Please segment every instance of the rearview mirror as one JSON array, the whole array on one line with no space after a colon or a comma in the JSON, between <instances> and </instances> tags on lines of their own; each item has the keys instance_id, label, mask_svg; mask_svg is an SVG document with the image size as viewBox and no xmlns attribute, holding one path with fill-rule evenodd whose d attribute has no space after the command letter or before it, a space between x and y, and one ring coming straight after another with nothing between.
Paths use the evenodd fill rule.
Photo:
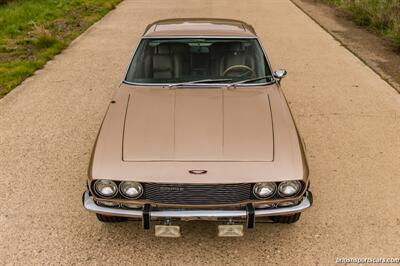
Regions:
<instances>
[{"instance_id":1,"label":"rearview mirror","mask_svg":"<svg viewBox=\"0 0 400 266\"><path fill-rule=\"evenodd\" d=\"M277 69L273 74L274 78L281 80L283 78L287 75L287 71L283 69Z\"/></svg>"}]
</instances>

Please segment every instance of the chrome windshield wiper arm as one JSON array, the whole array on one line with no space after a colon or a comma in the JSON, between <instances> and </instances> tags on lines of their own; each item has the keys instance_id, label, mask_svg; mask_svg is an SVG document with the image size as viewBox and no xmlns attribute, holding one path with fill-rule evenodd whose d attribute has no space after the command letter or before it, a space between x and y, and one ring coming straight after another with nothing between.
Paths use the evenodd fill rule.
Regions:
<instances>
[{"instance_id":1,"label":"chrome windshield wiper arm","mask_svg":"<svg viewBox=\"0 0 400 266\"><path fill-rule=\"evenodd\" d=\"M274 77L271 75L267 75L269 76L265 76L254 78L248 79L236 82L228 84L227 87L235 86L235 85L247 83L260 80L263 79L271 79Z\"/></svg>"},{"instance_id":2,"label":"chrome windshield wiper arm","mask_svg":"<svg viewBox=\"0 0 400 266\"><path fill-rule=\"evenodd\" d=\"M202 83L222 82L227 81L232 81L232 79L204 79L200 80L197 80L185 82L172 84L168 85L169 88L176 87L178 87L188 85Z\"/></svg>"}]
</instances>

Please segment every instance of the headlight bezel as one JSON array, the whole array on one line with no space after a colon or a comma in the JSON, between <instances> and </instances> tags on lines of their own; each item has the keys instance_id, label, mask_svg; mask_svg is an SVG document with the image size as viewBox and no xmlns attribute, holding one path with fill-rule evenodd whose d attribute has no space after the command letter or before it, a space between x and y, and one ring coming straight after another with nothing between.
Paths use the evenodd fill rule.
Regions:
<instances>
[{"instance_id":1,"label":"headlight bezel","mask_svg":"<svg viewBox=\"0 0 400 266\"><path fill-rule=\"evenodd\" d=\"M274 182L257 182L259 183L255 183L252 190L253 194L257 199L264 200L269 199L273 197L276 195L277 189L277 184ZM258 189L256 188L262 185L263 184L272 184L273 188L273 191L269 196L265 197L260 196L256 191Z\"/></svg>"},{"instance_id":2,"label":"headlight bezel","mask_svg":"<svg viewBox=\"0 0 400 266\"><path fill-rule=\"evenodd\" d=\"M129 199L137 199L139 198L143 195L144 191L143 185L139 182L133 181L121 181L118 186L119 194L123 197ZM133 183L138 185L140 192L137 196L132 197L127 195L123 192L123 186L127 184L128 183Z\"/></svg>"},{"instance_id":3,"label":"headlight bezel","mask_svg":"<svg viewBox=\"0 0 400 266\"><path fill-rule=\"evenodd\" d=\"M118 194L118 190L119 192L118 186L115 181L111 180L103 179L99 179L95 181L93 185L93 189L96 195L97 196L101 198L115 198ZM113 194L109 195L105 195L101 193L98 187L99 184L102 183L102 182L111 184L112 185L110 186L115 188Z\"/></svg>"},{"instance_id":4,"label":"headlight bezel","mask_svg":"<svg viewBox=\"0 0 400 266\"><path fill-rule=\"evenodd\" d=\"M303 185L301 181L297 180L287 180L289 181L284 181L279 183L277 190L277 194L282 198L288 198L297 196L303 189ZM292 183L297 184L298 189L295 192L291 194L286 194L281 191L281 188L289 183Z\"/></svg>"}]
</instances>

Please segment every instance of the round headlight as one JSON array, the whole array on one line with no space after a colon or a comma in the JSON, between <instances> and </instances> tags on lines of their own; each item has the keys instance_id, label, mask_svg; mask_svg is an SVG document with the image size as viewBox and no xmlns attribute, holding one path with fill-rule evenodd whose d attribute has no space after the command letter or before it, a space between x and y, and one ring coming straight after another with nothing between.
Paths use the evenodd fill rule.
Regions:
<instances>
[{"instance_id":1,"label":"round headlight","mask_svg":"<svg viewBox=\"0 0 400 266\"><path fill-rule=\"evenodd\" d=\"M118 190L118 188L114 181L108 180L97 180L94 185L95 192L96 192L99 196L109 198L113 197L117 194Z\"/></svg>"},{"instance_id":2,"label":"round headlight","mask_svg":"<svg viewBox=\"0 0 400 266\"><path fill-rule=\"evenodd\" d=\"M257 198L262 199L266 199L271 197L275 194L276 188L276 184L272 182L266 182L262 183L256 183L253 189L253 193Z\"/></svg>"},{"instance_id":3,"label":"round headlight","mask_svg":"<svg viewBox=\"0 0 400 266\"><path fill-rule=\"evenodd\" d=\"M302 186L300 182L300 181L295 180L293 181L289 181L281 182L279 185L278 190L278 194L282 197L288 197L293 196L300 192Z\"/></svg>"},{"instance_id":4,"label":"round headlight","mask_svg":"<svg viewBox=\"0 0 400 266\"><path fill-rule=\"evenodd\" d=\"M137 182L125 181L124 181L120 183L120 191L122 195L128 198L137 198L141 196L143 192L143 188L141 184Z\"/></svg>"}]
</instances>

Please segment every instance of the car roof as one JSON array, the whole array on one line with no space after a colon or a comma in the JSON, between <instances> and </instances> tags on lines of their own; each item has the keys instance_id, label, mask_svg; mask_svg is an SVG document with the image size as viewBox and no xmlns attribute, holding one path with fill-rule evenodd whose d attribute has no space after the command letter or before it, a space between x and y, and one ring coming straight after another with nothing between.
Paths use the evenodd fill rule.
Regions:
<instances>
[{"instance_id":1,"label":"car roof","mask_svg":"<svg viewBox=\"0 0 400 266\"><path fill-rule=\"evenodd\" d=\"M202 18L180 18L176 19L167 19L156 21L148 25L142 37L185 36L214 36L237 37L256 37L256 34L252 26L242 21L230 19Z\"/></svg>"}]
</instances>

